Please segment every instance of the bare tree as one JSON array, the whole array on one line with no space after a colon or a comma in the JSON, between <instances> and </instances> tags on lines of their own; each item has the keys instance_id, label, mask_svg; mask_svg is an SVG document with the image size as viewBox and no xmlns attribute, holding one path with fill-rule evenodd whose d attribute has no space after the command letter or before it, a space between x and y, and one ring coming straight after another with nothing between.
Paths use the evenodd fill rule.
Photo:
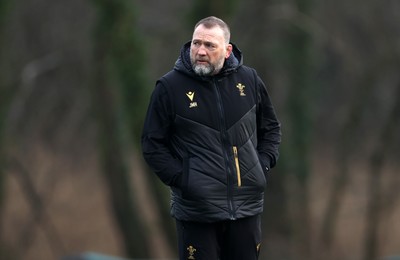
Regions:
<instances>
[{"instance_id":1,"label":"bare tree","mask_svg":"<svg viewBox=\"0 0 400 260\"><path fill-rule=\"evenodd\" d=\"M383 83L386 74L390 75L390 71L398 66L395 60L398 55L393 45L395 41L392 36L395 31L391 31L393 19L389 12L383 10L382 4L375 1L370 1L363 7L370 12L356 12L347 18L345 12L336 9L335 13L340 13L341 20L349 22L346 33L337 34L340 30L340 23L331 23L336 37L332 37L331 45L339 58L343 60L342 75L348 75L347 80L348 84L355 87L348 89L352 93L348 97L344 122L340 129L335 146L335 157L337 168L337 172L334 177L322 221L321 232L319 238L324 255L331 253L337 227L338 217L343 201L347 195L346 191L351 177L350 167L355 157L361 153L359 139L367 140L374 136L374 131L378 131L381 138L378 145L390 144L390 137L385 133L387 139L384 140L380 129L371 128L368 132L364 131L365 117L378 85L383 89L388 83ZM375 187L371 186L367 189L369 193L377 196L370 199L368 209L368 235L369 245L364 245L364 260L369 254L375 259L377 245L372 242L377 238L377 224L381 215L371 208L378 207L379 196L381 196L379 188L379 171L382 166L383 161L389 154L377 146L373 152L372 159L365 163L371 164L370 169L374 169L374 174L378 179ZM377 114L381 113L382 106L378 106L374 109ZM375 160L377 150L381 152L379 160ZM365 57L361 62L360 57ZM363 141L364 145L368 142ZM366 41L368 44L363 45Z\"/></svg>"},{"instance_id":2,"label":"bare tree","mask_svg":"<svg viewBox=\"0 0 400 260\"><path fill-rule=\"evenodd\" d=\"M366 232L364 242L363 255L363 259L368 260L373 260L379 258L379 246L378 231L382 219L384 191L382 184L383 180L381 171L388 153L391 149L397 134L396 128L400 120L399 116L400 114L400 83L394 96L395 98L392 109L382 128L374 149L369 160L369 170L368 193L369 195L367 207L366 222Z\"/></svg>"}]
</instances>

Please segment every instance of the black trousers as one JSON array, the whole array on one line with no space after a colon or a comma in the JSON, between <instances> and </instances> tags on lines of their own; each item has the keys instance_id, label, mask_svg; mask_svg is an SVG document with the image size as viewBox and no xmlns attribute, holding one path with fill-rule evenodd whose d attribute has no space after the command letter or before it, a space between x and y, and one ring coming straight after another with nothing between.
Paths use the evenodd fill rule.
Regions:
<instances>
[{"instance_id":1,"label":"black trousers","mask_svg":"<svg viewBox=\"0 0 400 260\"><path fill-rule=\"evenodd\" d=\"M206 223L192 222L176 220L176 224L178 237L179 260L257 260L259 255L261 240L261 215L256 216L234 220L230 220L212 223Z\"/></svg>"}]
</instances>

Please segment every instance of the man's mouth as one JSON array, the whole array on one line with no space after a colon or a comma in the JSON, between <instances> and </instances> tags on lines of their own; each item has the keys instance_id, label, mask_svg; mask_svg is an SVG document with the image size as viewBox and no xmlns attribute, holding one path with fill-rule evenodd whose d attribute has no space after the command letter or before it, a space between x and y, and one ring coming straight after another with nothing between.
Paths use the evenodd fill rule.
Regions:
<instances>
[{"instance_id":1,"label":"man's mouth","mask_svg":"<svg viewBox=\"0 0 400 260\"><path fill-rule=\"evenodd\" d=\"M208 64L210 63L206 60L196 60L196 63L199 64Z\"/></svg>"}]
</instances>

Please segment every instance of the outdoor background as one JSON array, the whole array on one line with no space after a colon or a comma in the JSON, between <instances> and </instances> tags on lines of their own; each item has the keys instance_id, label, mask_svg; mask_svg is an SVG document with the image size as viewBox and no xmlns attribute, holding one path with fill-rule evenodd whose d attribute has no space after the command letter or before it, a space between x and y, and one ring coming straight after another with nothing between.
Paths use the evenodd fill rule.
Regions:
<instances>
[{"instance_id":1,"label":"outdoor background","mask_svg":"<svg viewBox=\"0 0 400 260\"><path fill-rule=\"evenodd\" d=\"M157 79L172 68L183 43L191 39L193 26L199 19L209 15L220 16L231 26L232 40L243 51L245 64L255 68L266 83L283 128L283 140L280 159L270 176L266 194L261 260L377 260L400 254L400 30L400 1L396 0L168 0L0 0L0 260L59 260L65 257L89 252L126 258L177 259L174 221L169 215L169 191L143 163L140 147L141 129L150 94Z\"/></svg>"}]
</instances>

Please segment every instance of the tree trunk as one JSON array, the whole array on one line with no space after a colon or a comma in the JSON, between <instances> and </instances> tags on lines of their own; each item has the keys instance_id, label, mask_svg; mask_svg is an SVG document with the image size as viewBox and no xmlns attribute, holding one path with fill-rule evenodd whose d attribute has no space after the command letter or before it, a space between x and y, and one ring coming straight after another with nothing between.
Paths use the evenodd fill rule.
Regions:
<instances>
[{"instance_id":1,"label":"tree trunk","mask_svg":"<svg viewBox=\"0 0 400 260\"><path fill-rule=\"evenodd\" d=\"M8 110L9 102L9 89L5 85L4 79L3 81L0 76L0 223L3 215L3 202L5 190L5 184L6 180L4 171L5 169L5 160L6 156L5 151L5 138L4 134L6 126L4 124ZM3 42L5 40L3 34L3 26L9 10L12 1L8 0L2 0L0 2L0 51ZM0 236L0 259L5 253L5 247L3 244L2 238ZM0 224L0 232L2 234L1 226ZM0 60L2 53L0 52Z\"/></svg>"},{"instance_id":2,"label":"tree trunk","mask_svg":"<svg viewBox=\"0 0 400 260\"><path fill-rule=\"evenodd\" d=\"M335 156L336 164L339 167L335 175L329 196L326 209L322 218L322 222L321 231L319 236L319 240L323 249L324 255L330 250L334 239L338 215L343 201L346 188L349 181L349 162L351 162L350 156L351 157L357 148L353 140L356 135L363 114L362 112L368 104L368 98L374 85L374 68L370 73L366 73L367 77L363 79L354 93L356 97L349 111L347 119L338 138L338 142L336 146Z\"/></svg>"},{"instance_id":3,"label":"tree trunk","mask_svg":"<svg viewBox=\"0 0 400 260\"><path fill-rule=\"evenodd\" d=\"M290 130L290 135L291 141L288 145L289 152L288 153L289 173L295 174L295 182L293 186L291 218L292 224L294 248L296 256L295 258L302 259L310 259L311 255L311 236L309 194L308 185L310 169L310 150L312 143L310 138L312 126L310 107L313 91L311 81L312 64L311 45L311 35L302 28L297 27L296 21L293 21L287 36L287 46L289 65L290 91L289 89L288 109L289 119L291 123ZM295 7L299 14L306 15L309 13L312 5L310 1L296 0Z\"/></svg>"},{"instance_id":4,"label":"tree trunk","mask_svg":"<svg viewBox=\"0 0 400 260\"><path fill-rule=\"evenodd\" d=\"M138 208L135 204L134 194L131 189L129 176L128 147L131 139L128 133L128 126L122 104L121 87L117 82L118 74L111 69L113 66L113 50L114 32L119 29L115 23L119 18L124 6L120 3L107 0L97 0L99 14L96 34L94 51L95 77L93 89L93 98L99 125L99 134L101 154L101 159L106 183L109 187L111 204L113 207L115 219L123 238L126 252L129 257L148 257L148 253L150 249L147 244L146 232L143 228L139 214L134 210Z\"/></svg>"},{"instance_id":5,"label":"tree trunk","mask_svg":"<svg viewBox=\"0 0 400 260\"><path fill-rule=\"evenodd\" d=\"M378 233L382 215L383 193L384 191L382 185L382 174L381 170L384 164L386 156L392 145L397 133L396 128L399 122L400 108L400 84L394 97L396 97L393 108L383 127L378 140L369 161L370 166L368 167L370 170L369 175L368 196L366 222L366 231L363 250L364 256L362 259L367 260L373 260L378 258L379 242Z\"/></svg>"}]
</instances>

